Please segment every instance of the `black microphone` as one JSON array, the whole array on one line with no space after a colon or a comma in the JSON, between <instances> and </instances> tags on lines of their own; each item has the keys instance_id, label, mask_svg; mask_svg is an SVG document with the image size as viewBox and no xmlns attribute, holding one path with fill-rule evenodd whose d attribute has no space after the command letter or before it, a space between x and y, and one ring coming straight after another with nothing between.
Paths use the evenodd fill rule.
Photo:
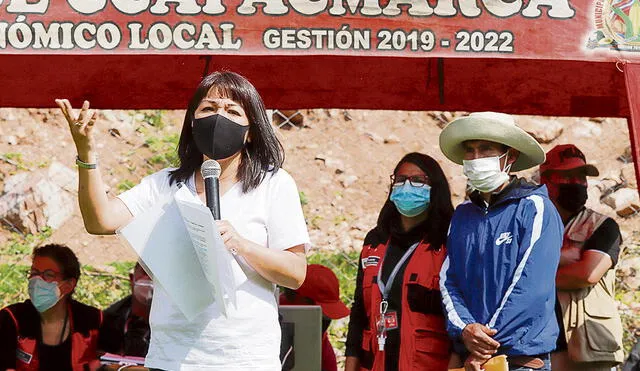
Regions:
<instances>
[{"instance_id":1,"label":"black microphone","mask_svg":"<svg viewBox=\"0 0 640 371\"><path fill-rule=\"evenodd\" d=\"M204 180L205 185L206 205L211 210L214 220L220 220L221 217L220 212L219 183L219 178L221 171L221 167L217 161L210 159L205 161L204 161L201 167L201 174Z\"/></svg>"}]
</instances>

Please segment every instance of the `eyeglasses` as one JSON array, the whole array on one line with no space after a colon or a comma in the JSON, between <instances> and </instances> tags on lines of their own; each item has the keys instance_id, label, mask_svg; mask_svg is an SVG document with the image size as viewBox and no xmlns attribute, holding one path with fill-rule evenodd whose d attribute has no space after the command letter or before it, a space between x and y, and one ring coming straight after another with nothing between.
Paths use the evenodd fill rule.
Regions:
<instances>
[{"instance_id":1,"label":"eyeglasses","mask_svg":"<svg viewBox=\"0 0 640 371\"><path fill-rule=\"evenodd\" d=\"M397 175L393 174L389 176L393 185L397 185L404 184L408 180L411 185L415 187L423 187L429 185L430 181L428 176L424 175L416 175L407 177L403 175Z\"/></svg>"},{"instance_id":2,"label":"eyeglasses","mask_svg":"<svg viewBox=\"0 0 640 371\"><path fill-rule=\"evenodd\" d=\"M56 272L50 269L44 270L46 271L41 272L36 269L31 269L28 274L28 279L30 279L34 277L39 276L45 281L47 282L51 282L62 276L61 272Z\"/></svg>"}]
</instances>

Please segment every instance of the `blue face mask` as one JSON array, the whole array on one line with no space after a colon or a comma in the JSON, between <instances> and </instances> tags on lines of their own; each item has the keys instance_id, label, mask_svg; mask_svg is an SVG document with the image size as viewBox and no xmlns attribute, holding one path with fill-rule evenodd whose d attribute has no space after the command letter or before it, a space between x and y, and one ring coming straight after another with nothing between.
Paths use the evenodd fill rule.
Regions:
<instances>
[{"instance_id":1,"label":"blue face mask","mask_svg":"<svg viewBox=\"0 0 640 371\"><path fill-rule=\"evenodd\" d=\"M412 186L408 180L403 184L394 185L391 194L390 199L395 205L398 211L403 215L407 217L414 217L426 211L430 202L430 193L431 187L425 184L424 186L418 187Z\"/></svg>"},{"instance_id":2,"label":"blue face mask","mask_svg":"<svg viewBox=\"0 0 640 371\"><path fill-rule=\"evenodd\" d=\"M51 308L60 300L61 294L57 282L46 282L40 277L34 277L29 279L28 290L29 296L32 303L38 312L42 313Z\"/></svg>"}]
</instances>

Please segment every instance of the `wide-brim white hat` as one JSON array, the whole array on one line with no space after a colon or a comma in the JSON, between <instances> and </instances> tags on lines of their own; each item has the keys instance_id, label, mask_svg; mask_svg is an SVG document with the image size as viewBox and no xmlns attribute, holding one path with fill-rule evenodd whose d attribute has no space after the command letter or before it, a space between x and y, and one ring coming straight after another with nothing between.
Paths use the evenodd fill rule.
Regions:
<instances>
[{"instance_id":1,"label":"wide-brim white hat","mask_svg":"<svg viewBox=\"0 0 640 371\"><path fill-rule=\"evenodd\" d=\"M533 137L517 126L513 116L507 114L491 112L478 112L456 119L447 125L442 131L439 138L439 144L442 152L447 158L456 163L463 164L464 150L462 143L469 140L483 140L500 143L519 151L520 155L512 166L510 171L521 171L539 165L545 161L545 153L541 146Z\"/></svg>"}]
</instances>

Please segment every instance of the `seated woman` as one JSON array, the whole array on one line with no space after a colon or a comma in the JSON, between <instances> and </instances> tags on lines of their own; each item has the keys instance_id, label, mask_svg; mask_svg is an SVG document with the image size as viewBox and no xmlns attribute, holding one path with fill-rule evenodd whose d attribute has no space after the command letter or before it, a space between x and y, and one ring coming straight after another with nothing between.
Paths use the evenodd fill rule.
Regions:
<instances>
[{"instance_id":1,"label":"seated woman","mask_svg":"<svg viewBox=\"0 0 640 371\"><path fill-rule=\"evenodd\" d=\"M99 365L96 352L99 328L102 321L102 315L99 309L79 303L71 298L80 275L80 266L77 258L71 249L64 245L51 244L35 248L31 268L28 277L28 289L30 300L8 306L0 310L0 370L37 370L74 371L95 370Z\"/></svg>"}]
</instances>

